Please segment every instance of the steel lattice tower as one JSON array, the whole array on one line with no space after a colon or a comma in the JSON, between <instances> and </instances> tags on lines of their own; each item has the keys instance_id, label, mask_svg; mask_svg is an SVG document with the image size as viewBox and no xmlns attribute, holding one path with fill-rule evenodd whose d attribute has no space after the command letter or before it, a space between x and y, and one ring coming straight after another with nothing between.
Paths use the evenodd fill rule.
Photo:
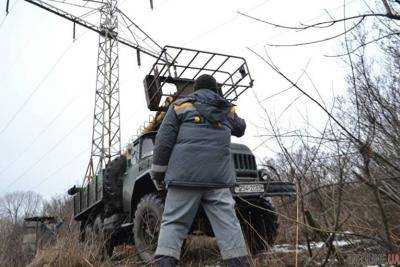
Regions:
<instances>
[{"instance_id":1,"label":"steel lattice tower","mask_svg":"<svg viewBox=\"0 0 400 267\"><path fill-rule=\"evenodd\" d=\"M121 10L117 6L119 0L80 0L76 2L65 0L61 1L47 0L24 0L24 1L63 18L73 23L73 37L75 40L75 26L79 25L83 27L99 34L97 65L95 100L92 137L91 153L89 162L84 179L84 183L101 173L108 163L121 152L120 113L119 60L119 53L118 42L128 47L136 50L138 65L140 65L140 53L158 59L163 48ZM100 13L100 25L95 25L87 19L88 16ZM75 14L76 10L73 12L69 12L55 4L60 5L78 8L80 15ZM119 26L128 31L128 37L118 33ZM9 0L6 1L6 12L8 13ZM118 16L119 16L123 25L118 25ZM144 43L146 47L141 45L138 40ZM97 5L94 7L90 4Z\"/></svg>"},{"instance_id":2,"label":"steel lattice tower","mask_svg":"<svg viewBox=\"0 0 400 267\"><path fill-rule=\"evenodd\" d=\"M99 35L95 99L93 125L91 156L85 179L89 179L103 170L110 160L119 154L121 150L120 119L120 110L119 69L118 42L115 37L118 36L117 0L108 0L100 10L100 27L101 33Z\"/></svg>"}]
</instances>

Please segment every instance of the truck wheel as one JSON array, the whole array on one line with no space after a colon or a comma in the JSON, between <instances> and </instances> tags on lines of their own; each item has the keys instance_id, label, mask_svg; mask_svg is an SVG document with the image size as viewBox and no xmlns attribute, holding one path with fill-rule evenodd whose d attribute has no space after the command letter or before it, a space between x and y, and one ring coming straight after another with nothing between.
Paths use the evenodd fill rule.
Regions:
<instances>
[{"instance_id":1,"label":"truck wheel","mask_svg":"<svg viewBox=\"0 0 400 267\"><path fill-rule=\"evenodd\" d=\"M270 201L263 199L260 202L254 203L254 206L249 205L244 209L240 209L240 215L238 216L241 220L245 237L250 250L253 255L255 255L263 251L265 251L274 244L278 232L277 231L279 226L278 221L278 216L275 211L275 209Z\"/></svg>"},{"instance_id":2,"label":"truck wheel","mask_svg":"<svg viewBox=\"0 0 400 267\"><path fill-rule=\"evenodd\" d=\"M137 206L133 222L134 223L133 230L134 239L136 248L142 260L146 262L150 262L153 258L157 245L158 238L161 222L164 206L162 199L155 193L150 193L141 198L140 202Z\"/></svg>"}]
</instances>

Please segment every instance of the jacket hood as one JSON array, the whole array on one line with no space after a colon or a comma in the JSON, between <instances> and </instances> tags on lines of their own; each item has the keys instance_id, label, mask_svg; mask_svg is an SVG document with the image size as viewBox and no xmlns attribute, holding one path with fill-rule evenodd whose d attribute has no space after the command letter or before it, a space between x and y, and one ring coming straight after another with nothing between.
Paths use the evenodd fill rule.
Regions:
<instances>
[{"instance_id":1,"label":"jacket hood","mask_svg":"<svg viewBox=\"0 0 400 267\"><path fill-rule=\"evenodd\" d=\"M201 89L196 91L189 96L194 101L194 105L200 114L207 119L213 123L218 122L223 122L226 118L230 110L234 105L232 104L221 96L211 90L205 89Z\"/></svg>"}]
</instances>

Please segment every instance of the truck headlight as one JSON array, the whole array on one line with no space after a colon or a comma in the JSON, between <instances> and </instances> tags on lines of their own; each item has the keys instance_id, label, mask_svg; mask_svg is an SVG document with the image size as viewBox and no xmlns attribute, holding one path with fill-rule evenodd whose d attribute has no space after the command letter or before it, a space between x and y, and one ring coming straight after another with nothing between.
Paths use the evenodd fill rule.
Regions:
<instances>
[{"instance_id":1,"label":"truck headlight","mask_svg":"<svg viewBox=\"0 0 400 267\"><path fill-rule=\"evenodd\" d=\"M270 177L266 169L259 169L258 171L258 175L259 179L265 181L269 179L270 179Z\"/></svg>"}]
</instances>

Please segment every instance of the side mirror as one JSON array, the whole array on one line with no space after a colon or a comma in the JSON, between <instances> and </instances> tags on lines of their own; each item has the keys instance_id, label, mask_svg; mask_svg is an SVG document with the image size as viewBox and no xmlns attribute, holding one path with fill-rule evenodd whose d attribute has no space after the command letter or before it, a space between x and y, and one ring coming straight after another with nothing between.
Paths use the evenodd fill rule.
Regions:
<instances>
[{"instance_id":1,"label":"side mirror","mask_svg":"<svg viewBox=\"0 0 400 267\"><path fill-rule=\"evenodd\" d=\"M72 196L76 194L78 191L76 186L74 186L67 190L68 195Z\"/></svg>"}]
</instances>

